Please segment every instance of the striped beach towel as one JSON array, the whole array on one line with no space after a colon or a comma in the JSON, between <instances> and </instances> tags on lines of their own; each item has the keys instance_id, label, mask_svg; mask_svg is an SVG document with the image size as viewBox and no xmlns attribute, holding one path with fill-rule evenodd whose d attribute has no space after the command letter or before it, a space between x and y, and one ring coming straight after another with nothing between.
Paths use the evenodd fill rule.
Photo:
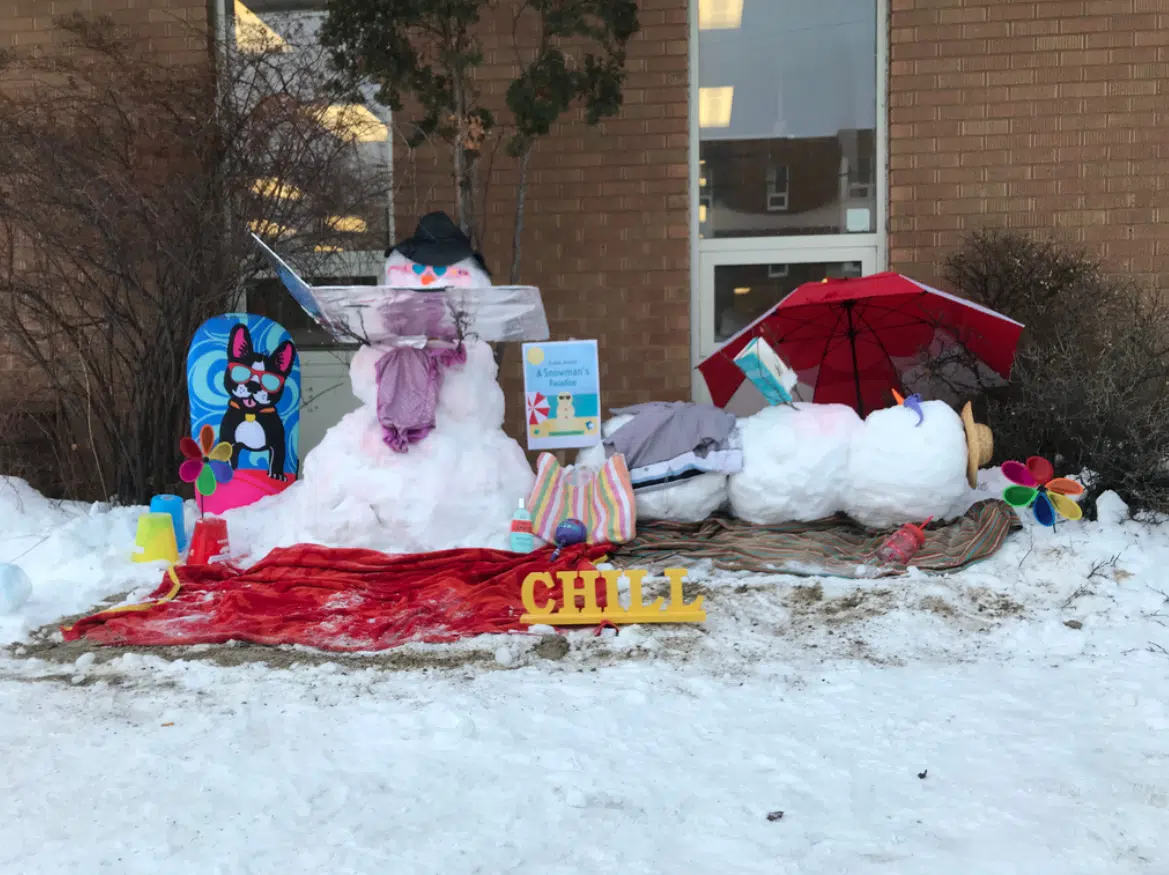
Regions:
<instances>
[{"instance_id":1,"label":"striped beach towel","mask_svg":"<svg viewBox=\"0 0 1169 875\"><path fill-rule=\"evenodd\" d=\"M563 468L552 454L544 453L538 457L536 481L527 504L531 516L534 533L547 542L553 542L557 525L568 519L581 520L589 534L589 543L621 544L631 540L636 535L636 512L633 488L623 455L616 454L608 458L598 472L583 468Z\"/></svg>"},{"instance_id":2,"label":"striped beach towel","mask_svg":"<svg viewBox=\"0 0 1169 875\"><path fill-rule=\"evenodd\" d=\"M905 567L875 565L875 552L890 533L870 531L841 516L814 522L756 525L726 517L712 517L700 523L654 521L643 523L636 538L619 549L616 562L629 568L683 556L686 560L710 559L718 569L852 578L889 576L905 573ZM995 499L974 505L963 517L946 524L927 528L925 544L908 565L933 572L957 569L987 558L997 552L1013 528L1021 526L1016 513L1004 503Z\"/></svg>"}]
</instances>

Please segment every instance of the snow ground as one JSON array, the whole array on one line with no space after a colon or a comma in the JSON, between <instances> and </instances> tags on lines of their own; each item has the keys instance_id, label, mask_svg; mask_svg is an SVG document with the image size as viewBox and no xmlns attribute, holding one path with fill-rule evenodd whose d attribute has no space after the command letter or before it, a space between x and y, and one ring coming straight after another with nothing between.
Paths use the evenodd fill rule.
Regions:
<instances>
[{"instance_id":1,"label":"snow ground","mask_svg":"<svg viewBox=\"0 0 1169 875\"><path fill-rule=\"evenodd\" d=\"M691 577L706 595L709 620L703 627L627 628L618 636L573 632L558 650L541 636L491 636L444 647L415 646L379 656L338 657L293 649L230 647L148 652L95 651L44 639L32 630L130 590L140 597L159 580L159 570L127 562L134 511L51 504L16 489L0 491L0 561L18 556L34 582L34 597L17 617L0 617L0 691L0 873L320 873L898 873L1163 873L1169 861L1169 527L1089 522L1015 534L1000 555L962 573L869 582L721 573L695 566Z\"/></svg>"}]
</instances>

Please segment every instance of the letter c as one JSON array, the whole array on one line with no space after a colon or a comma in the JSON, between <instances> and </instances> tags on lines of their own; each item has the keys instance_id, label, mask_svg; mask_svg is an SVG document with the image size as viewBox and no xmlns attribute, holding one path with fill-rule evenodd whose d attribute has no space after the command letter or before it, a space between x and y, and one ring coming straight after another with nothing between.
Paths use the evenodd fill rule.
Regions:
<instances>
[{"instance_id":1,"label":"letter c","mask_svg":"<svg viewBox=\"0 0 1169 875\"><path fill-rule=\"evenodd\" d=\"M542 584L547 590L552 590L555 584L551 574L544 572L533 572L525 577L521 589L522 602L528 614L546 616L555 612L555 601L550 598L541 606L537 606L535 602L535 585Z\"/></svg>"}]
</instances>

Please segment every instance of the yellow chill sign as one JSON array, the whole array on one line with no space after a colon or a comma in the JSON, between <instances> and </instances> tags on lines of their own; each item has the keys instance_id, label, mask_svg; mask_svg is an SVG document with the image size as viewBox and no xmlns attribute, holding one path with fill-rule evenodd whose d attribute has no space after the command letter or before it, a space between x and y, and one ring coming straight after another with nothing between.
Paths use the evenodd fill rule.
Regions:
<instances>
[{"instance_id":1,"label":"yellow chill sign","mask_svg":"<svg viewBox=\"0 0 1169 875\"><path fill-rule=\"evenodd\" d=\"M605 622L616 624L670 623L703 623L706 619L702 595L689 604L684 602L683 584L687 574L686 569L673 568L663 571L670 584L669 604L662 596L647 605L643 597L643 580L647 574L646 570L569 571L556 573L540 572L530 574L523 580L521 596L525 611L519 622L526 624L571 625L593 625ZM622 607L619 600L618 584L623 575L630 581L630 608ZM602 575L605 588L605 607L598 606L596 596L598 579Z\"/></svg>"}]
</instances>

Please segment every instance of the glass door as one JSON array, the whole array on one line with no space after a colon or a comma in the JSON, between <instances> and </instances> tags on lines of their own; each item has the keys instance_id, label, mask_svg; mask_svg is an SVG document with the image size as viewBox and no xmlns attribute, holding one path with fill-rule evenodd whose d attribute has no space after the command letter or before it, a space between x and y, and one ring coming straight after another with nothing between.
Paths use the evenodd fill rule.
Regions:
<instances>
[{"instance_id":1,"label":"glass door","mask_svg":"<svg viewBox=\"0 0 1169 875\"><path fill-rule=\"evenodd\" d=\"M691 123L692 357L695 365L802 283L875 273L886 265L886 84L888 0L691 0ZM708 400L705 384L696 371L693 384L695 400Z\"/></svg>"},{"instance_id":2,"label":"glass door","mask_svg":"<svg viewBox=\"0 0 1169 875\"><path fill-rule=\"evenodd\" d=\"M799 285L829 278L860 277L877 271L876 253L872 248L839 246L778 255L772 248L727 252L703 257L700 261L694 351L696 364L710 355L724 342L765 314ZM695 372L695 400L709 403L709 395L701 375Z\"/></svg>"}]
</instances>

